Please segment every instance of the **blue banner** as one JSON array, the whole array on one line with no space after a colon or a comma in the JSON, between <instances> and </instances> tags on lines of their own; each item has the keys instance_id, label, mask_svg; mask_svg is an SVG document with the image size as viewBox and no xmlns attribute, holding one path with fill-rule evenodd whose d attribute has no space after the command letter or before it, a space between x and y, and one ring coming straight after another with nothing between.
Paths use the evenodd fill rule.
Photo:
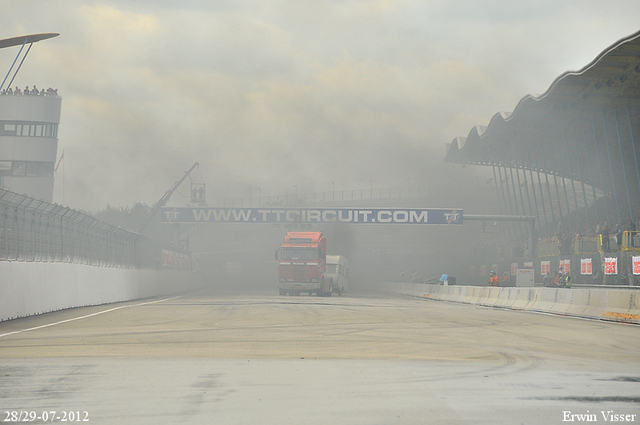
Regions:
<instances>
[{"instance_id":1,"label":"blue banner","mask_svg":"<svg viewBox=\"0 0 640 425\"><path fill-rule=\"evenodd\" d=\"M330 223L376 224L422 224L459 225L463 224L463 209L393 209L381 208L377 209L355 208L239 208L163 207L161 211L161 221L169 223L203 223L207 222L248 223L303 223L307 224Z\"/></svg>"}]
</instances>

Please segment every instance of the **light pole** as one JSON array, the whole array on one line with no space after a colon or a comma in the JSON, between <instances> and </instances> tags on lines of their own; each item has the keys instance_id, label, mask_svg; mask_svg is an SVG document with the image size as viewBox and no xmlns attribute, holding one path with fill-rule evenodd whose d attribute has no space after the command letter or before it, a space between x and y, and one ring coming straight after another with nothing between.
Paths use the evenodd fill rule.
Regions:
<instances>
[{"instance_id":1,"label":"light pole","mask_svg":"<svg viewBox=\"0 0 640 425\"><path fill-rule=\"evenodd\" d=\"M261 194L261 188L259 187L257 188L258 192L258 206L260 206Z\"/></svg>"},{"instance_id":2,"label":"light pole","mask_svg":"<svg viewBox=\"0 0 640 425\"><path fill-rule=\"evenodd\" d=\"M373 194L372 184L372 180L369 180L370 184L370 196L371 200L373 198L372 194Z\"/></svg>"},{"instance_id":3,"label":"light pole","mask_svg":"<svg viewBox=\"0 0 640 425\"><path fill-rule=\"evenodd\" d=\"M335 201L335 183L334 181L330 182L332 183L332 200Z\"/></svg>"},{"instance_id":4,"label":"light pole","mask_svg":"<svg viewBox=\"0 0 640 425\"><path fill-rule=\"evenodd\" d=\"M295 203L299 202L298 201L298 194L297 189L297 185L298 184L294 185L295 191Z\"/></svg>"}]
</instances>

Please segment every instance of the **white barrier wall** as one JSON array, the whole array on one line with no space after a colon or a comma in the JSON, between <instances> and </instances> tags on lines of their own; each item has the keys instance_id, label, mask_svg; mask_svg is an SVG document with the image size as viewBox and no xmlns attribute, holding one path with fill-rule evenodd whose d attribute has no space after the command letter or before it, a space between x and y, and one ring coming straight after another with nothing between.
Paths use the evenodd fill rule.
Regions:
<instances>
[{"instance_id":1,"label":"white barrier wall","mask_svg":"<svg viewBox=\"0 0 640 425\"><path fill-rule=\"evenodd\" d=\"M170 270L145 270L98 267L68 263L7 262L3 261L0 264L0 321L74 307L103 304L175 293L197 288L200 284L196 274L188 271Z\"/></svg>"},{"instance_id":2,"label":"white barrier wall","mask_svg":"<svg viewBox=\"0 0 640 425\"><path fill-rule=\"evenodd\" d=\"M406 283L383 283L381 288L383 291L444 301L449 301L493 307L549 313L572 316L640 324L640 289L620 289L582 288L581 289L512 287L499 288L491 287L455 286L429 285Z\"/></svg>"}]
</instances>

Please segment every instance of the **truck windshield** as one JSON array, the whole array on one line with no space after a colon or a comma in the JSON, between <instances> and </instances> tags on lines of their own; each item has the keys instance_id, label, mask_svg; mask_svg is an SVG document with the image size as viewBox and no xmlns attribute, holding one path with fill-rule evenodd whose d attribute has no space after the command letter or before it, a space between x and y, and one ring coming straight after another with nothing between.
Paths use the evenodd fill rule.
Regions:
<instances>
[{"instance_id":1,"label":"truck windshield","mask_svg":"<svg viewBox=\"0 0 640 425\"><path fill-rule=\"evenodd\" d=\"M326 267L326 273L333 274L337 274L337 267L339 267L335 264L327 264Z\"/></svg>"},{"instance_id":2,"label":"truck windshield","mask_svg":"<svg viewBox=\"0 0 640 425\"><path fill-rule=\"evenodd\" d=\"M312 261L318 259L318 248L281 248L280 260L289 260Z\"/></svg>"}]
</instances>

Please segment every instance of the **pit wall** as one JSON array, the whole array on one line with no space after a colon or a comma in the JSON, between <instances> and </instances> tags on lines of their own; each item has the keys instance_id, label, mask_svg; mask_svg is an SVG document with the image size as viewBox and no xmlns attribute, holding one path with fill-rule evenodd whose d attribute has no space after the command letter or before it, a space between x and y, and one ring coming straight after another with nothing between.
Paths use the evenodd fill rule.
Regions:
<instances>
[{"instance_id":1,"label":"pit wall","mask_svg":"<svg viewBox=\"0 0 640 425\"><path fill-rule=\"evenodd\" d=\"M8 262L0 260L0 321L76 307L96 305L171 294L190 290L199 287L199 280L196 274L190 271L168 270L147 270L100 267L69 263Z\"/></svg>"},{"instance_id":2,"label":"pit wall","mask_svg":"<svg viewBox=\"0 0 640 425\"><path fill-rule=\"evenodd\" d=\"M383 291L437 300L479 305L484 306L555 314L621 322L640 324L640 290L612 289L589 289L585 288L575 289L499 287L452 286L403 283L382 283Z\"/></svg>"}]
</instances>

